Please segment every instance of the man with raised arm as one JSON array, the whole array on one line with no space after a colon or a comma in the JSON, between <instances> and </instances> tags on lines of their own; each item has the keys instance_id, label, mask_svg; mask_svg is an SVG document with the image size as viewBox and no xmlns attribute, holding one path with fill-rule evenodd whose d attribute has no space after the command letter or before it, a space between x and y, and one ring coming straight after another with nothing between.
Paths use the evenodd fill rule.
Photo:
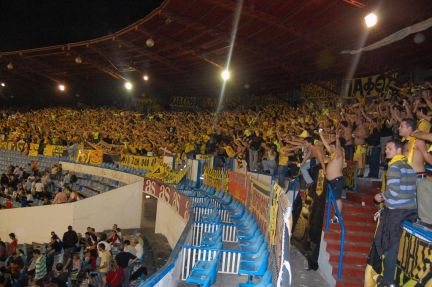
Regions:
<instances>
[{"instance_id":1,"label":"man with raised arm","mask_svg":"<svg viewBox=\"0 0 432 287\"><path fill-rule=\"evenodd\" d=\"M424 166L425 162L432 163L432 155L427 152L426 145L424 141L416 138L412 135L416 128L416 123L414 119L406 118L401 121L399 129L399 135L405 139L405 142L403 152L407 159L408 164L415 170L418 176L422 178L424 176L425 170Z\"/></svg>"},{"instance_id":2,"label":"man with raised arm","mask_svg":"<svg viewBox=\"0 0 432 287\"><path fill-rule=\"evenodd\" d=\"M341 146L338 133L334 142L329 144L323 135L322 130L323 129L319 129L319 134L322 141L326 149L330 155L329 160L326 166L325 170L326 178L332 188L336 201L337 207L342 214L342 209L343 207L341 197L344 189L345 183L342 171L344 164L344 155L343 150ZM338 219L336 213L331 220L331 223L337 223Z\"/></svg>"}]
</instances>

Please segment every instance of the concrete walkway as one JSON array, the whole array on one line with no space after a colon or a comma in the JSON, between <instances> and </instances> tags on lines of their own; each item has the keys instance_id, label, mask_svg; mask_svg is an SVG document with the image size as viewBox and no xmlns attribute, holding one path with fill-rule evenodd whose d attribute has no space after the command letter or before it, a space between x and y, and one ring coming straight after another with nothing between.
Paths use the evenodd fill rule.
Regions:
<instances>
[{"instance_id":1,"label":"concrete walkway","mask_svg":"<svg viewBox=\"0 0 432 287\"><path fill-rule=\"evenodd\" d=\"M308 270L304 270L304 264L305 258L295 247L291 245L290 255L290 259L293 276L293 281L291 286L300 287L330 287L318 271Z\"/></svg>"}]
</instances>

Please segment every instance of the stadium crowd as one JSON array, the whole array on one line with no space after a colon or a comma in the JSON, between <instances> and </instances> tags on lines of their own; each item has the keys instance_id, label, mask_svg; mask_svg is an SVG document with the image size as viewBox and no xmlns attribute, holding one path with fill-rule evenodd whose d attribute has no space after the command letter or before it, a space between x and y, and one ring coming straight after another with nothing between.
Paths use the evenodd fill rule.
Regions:
<instances>
[{"instance_id":1,"label":"stadium crowd","mask_svg":"<svg viewBox=\"0 0 432 287\"><path fill-rule=\"evenodd\" d=\"M343 169L348 161L356 164L358 177L378 178L382 167L388 166L386 191L376 195L375 200L386 205L383 216L386 220L380 223L377 234L381 238L400 238L402 220L413 217L418 205L430 205L429 201L416 201L416 193L432 190L432 181L423 180L428 176L426 166L432 163L432 156L427 145L432 142L431 125L432 109L431 84L427 82L416 89L395 89L373 99L360 98L354 103L331 102L324 106L309 102L297 107L285 105L267 105L224 111L217 115L203 112L163 112L145 115L127 111L104 109L73 110L53 108L21 113L3 113L0 122L0 131L3 141L30 143L39 143L41 149L47 144L72 146L82 144L97 144L102 141L107 144L121 146L122 152L140 155L178 155L181 159L194 158L198 155L213 155L217 166L222 167L228 158L234 158L239 162L246 160L248 170L268 173L278 177L279 184L284 187L286 174L294 176L300 173L307 187L318 180L310 176L309 170L314 167L321 168L335 195L338 208L342 212L342 195L344 188ZM394 270L398 240L379 244L381 255L385 254L384 281L391 285ZM101 262L107 262L106 250L111 244L96 244ZM64 245L65 260L59 272L73 265L67 259L72 256ZM103 268L99 270L105 283L110 279L108 265L102 264ZM333 216L332 223L338 222L338 216ZM35 276L36 283L40 284L41 277ZM113 272L124 273L114 268ZM40 255L36 252L36 263ZM55 244L55 238L50 241Z\"/></svg>"},{"instance_id":2,"label":"stadium crowd","mask_svg":"<svg viewBox=\"0 0 432 287\"><path fill-rule=\"evenodd\" d=\"M25 207L35 205L40 205L59 204L68 202L72 202L80 200L80 196L77 192L72 190L70 184L76 182L76 176L68 172L63 173L61 164L57 164L40 172L38 162L32 161L28 166L24 167L11 165L5 172L1 174L0 181L0 200L2 199L3 204L0 204L0 208L10 208L14 207L14 203L18 203L20 207Z\"/></svg>"},{"instance_id":3,"label":"stadium crowd","mask_svg":"<svg viewBox=\"0 0 432 287\"><path fill-rule=\"evenodd\" d=\"M248 170L285 173L287 165L302 161L301 156L306 138L321 142L317 131L322 128L326 137L334 138L337 133L343 143L346 160L355 160L358 164L359 176L363 176L365 164L369 163L369 177L377 178L380 164L384 162L384 143L392 137L407 137L399 133L399 124L403 119L408 118L417 121L412 129L429 133L430 126L432 99L429 92L430 83L426 82L424 88L413 94L409 89L395 90L372 100L361 98L357 102L343 104L337 101L330 102L326 105L309 103L296 107L281 104L244 107L222 112L218 115L201 112L162 112L145 115L129 111L97 109L74 110L63 108L51 108L21 113L0 112L0 139L7 141L29 143L39 143L39 153L42 153L44 145L51 144L75 147L79 144L104 142L122 147L120 152L141 155L177 154L181 159L192 158L199 154L214 155L221 166L227 158L247 159Z\"/></svg>"},{"instance_id":4,"label":"stadium crowd","mask_svg":"<svg viewBox=\"0 0 432 287\"><path fill-rule=\"evenodd\" d=\"M0 238L0 285L5 287L38 286L111 286L115 287L122 286L129 286L130 282L147 275L147 270L141 264L144 257L144 243L139 233L129 237L123 236L120 228L114 223L111 233L95 232L95 228L89 227L83 236L72 229L69 225L61 239L55 232L51 232L49 243L36 245L29 249L18 246L18 240L13 232L9 234L10 240L8 246Z\"/></svg>"}]
</instances>

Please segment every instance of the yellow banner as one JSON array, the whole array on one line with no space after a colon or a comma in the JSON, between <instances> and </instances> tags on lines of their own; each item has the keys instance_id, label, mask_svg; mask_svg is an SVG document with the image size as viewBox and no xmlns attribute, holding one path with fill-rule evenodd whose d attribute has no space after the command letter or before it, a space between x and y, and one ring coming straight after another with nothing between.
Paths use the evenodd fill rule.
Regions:
<instances>
[{"instance_id":1,"label":"yellow banner","mask_svg":"<svg viewBox=\"0 0 432 287\"><path fill-rule=\"evenodd\" d=\"M158 157L139 156L129 155L123 155L125 154L121 155L121 160L120 164L121 166L125 166L132 167L136 169L144 169L149 171L153 170L156 165L158 161Z\"/></svg>"},{"instance_id":2,"label":"yellow banner","mask_svg":"<svg viewBox=\"0 0 432 287\"><path fill-rule=\"evenodd\" d=\"M80 150L78 151L77 160L75 160L79 163L83 163L84 164L88 162L89 154L90 151L88 150Z\"/></svg>"},{"instance_id":3,"label":"yellow banner","mask_svg":"<svg viewBox=\"0 0 432 287\"><path fill-rule=\"evenodd\" d=\"M86 164L98 165L102 164L103 160L103 151L101 150L80 150L78 151L77 160L75 160L79 163Z\"/></svg>"},{"instance_id":4,"label":"yellow banner","mask_svg":"<svg viewBox=\"0 0 432 287\"><path fill-rule=\"evenodd\" d=\"M29 152L28 156L34 156L32 157L38 156L38 154L39 144L37 144L31 143L30 146Z\"/></svg>"},{"instance_id":5,"label":"yellow banner","mask_svg":"<svg viewBox=\"0 0 432 287\"><path fill-rule=\"evenodd\" d=\"M269 221L269 240L271 245L275 245L276 224L277 223L279 204L279 197L282 192L282 187L281 187L277 184L276 183L273 187L273 195L271 203Z\"/></svg>"},{"instance_id":6,"label":"yellow banner","mask_svg":"<svg viewBox=\"0 0 432 287\"><path fill-rule=\"evenodd\" d=\"M48 156L59 156L59 157L63 155L63 153L66 148L66 147L58 145L46 145L43 152L43 155Z\"/></svg>"},{"instance_id":7,"label":"yellow banner","mask_svg":"<svg viewBox=\"0 0 432 287\"><path fill-rule=\"evenodd\" d=\"M0 141L0 149L5 150L9 149L8 148L8 143L3 141Z\"/></svg>"},{"instance_id":8,"label":"yellow banner","mask_svg":"<svg viewBox=\"0 0 432 287\"><path fill-rule=\"evenodd\" d=\"M177 184L181 182L186 175L189 169L190 168L185 168L179 171L176 171L171 169L163 163L157 162L157 163L153 170L149 173L145 175L146 177L163 181L165 183L173 184Z\"/></svg>"},{"instance_id":9,"label":"yellow banner","mask_svg":"<svg viewBox=\"0 0 432 287\"><path fill-rule=\"evenodd\" d=\"M23 142L3 142L1 150L2 149L9 150L13 151L24 152L27 144Z\"/></svg>"},{"instance_id":10,"label":"yellow banner","mask_svg":"<svg viewBox=\"0 0 432 287\"><path fill-rule=\"evenodd\" d=\"M205 184L213 187L218 190L228 191L228 180L229 179L228 172L224 170L218 169L211 169L209 168L204 170L204 182Z\"/></svg>"}]
</instances>

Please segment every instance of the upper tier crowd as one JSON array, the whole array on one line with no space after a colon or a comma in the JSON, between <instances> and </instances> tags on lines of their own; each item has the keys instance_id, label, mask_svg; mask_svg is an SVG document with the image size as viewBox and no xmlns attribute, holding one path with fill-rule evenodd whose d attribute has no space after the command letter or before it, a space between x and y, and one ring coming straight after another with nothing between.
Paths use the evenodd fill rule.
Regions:
<instances>
[{"instance_id":1,"label":"upper tier crowd","mask_svg":"<svg viewBox=\"0 0 432 287\"><path fill-rule=\"evenodd\" d=\"M279 184L284 187L286 174L296 175L299 171L307 187L318 181L315 171L312 177L310 170L322 170L334 193L339 211L342 211L342 194L345 186L342 170L349 161L357 166L357 176L379 177L382 164L387 166L385 190L375 196L375 200L385 205L374 242L381 255L385 254L384 283L393 284L399 240L402 231L401 224L405 219L416 220L417 208L425 221L431 223L430 194L432 190L432 180L428 179L427 164L432 164L432 157L429 146L432 142L431 125L432 109L431 84L427 82L415 89L395 89L372 99L360 98L350 104L336 100L325 106L309 102L296 107L281 104L231 110L217 114L194 112L163 112L145 115L127 111L104 109L73 110L62 108L37 110L25 113L0 113L0 140L9 142L38 143L42 147L48 144L71 146L82 144L97 144L101 142L121 146L122 152L140 155L159 155L174 154L181 159L192 158L199 154L214 156L217 166L223 166L227 158L236 158L238 162L246 161L248 170L267 172L278 177ZM338 216L333 216L332 222L338 222ZM100 251L104 251L105 246L99 245Z\"/></svg>"},{"instance_id":2,"label":"upper tier crowd","mask_svg":"<svg viewBox=\"0 0 432 287\"><path fill-rule=\"evenodd\" d=\"M412 93L409 89L393 90L373 99L361 98L350 103L344 103L335 100L325 107L309 102L297 107L285 105L265 105L248 108L241 107L230 111L224 111L217 115L211 113L195 112L162 112L144 115L135 112L109 109L96 109L74 110L63 108L50 108L23 113L19 112L0 112L0 140L7 141L41 144L38 152L42 153L44 145L50 144L70 146L77 144L104 142L122 147L122 152L141 155L159 155L176 154L180 159L193 158L198 154L212 154L222 164L226 158L246 159L249 170L275 173L279 166L285 166L294 162L301 162L302 148L308 140L320 144L319 129L323 129L323 133L329 140L337 134L345 148L345 157L358 163L359 175L363 175L365 163L368 162L370 167L369 177L378 177L379 166L382 162L385 142L392 137L408 137L405 131L399 132L399 125L403 119L411 119L412 135L421 139L425 136L417 131L428 133L431 125L432 98L429 91L431 84L427 82L421 88ZM432 161L431 157L423 147L419 146L426 162ZM420 164L414 163L416 171L424 171Z\"/></svg>"}]
</instances>

